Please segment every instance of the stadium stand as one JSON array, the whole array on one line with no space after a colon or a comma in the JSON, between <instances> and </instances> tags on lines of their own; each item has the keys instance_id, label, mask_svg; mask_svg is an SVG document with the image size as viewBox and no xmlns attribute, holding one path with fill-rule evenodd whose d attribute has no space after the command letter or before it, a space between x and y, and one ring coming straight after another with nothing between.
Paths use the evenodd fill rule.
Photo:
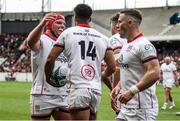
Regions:
<instances>
[{"instance_id":1,"label":"stadium stand","mask_svg":"<svg viewBox=\"0 0 180 121\"><path fill-rule=\"evenodd\" d=\"M143 19L141 27L141 29L144 33L146 36L153 35L159 35L159 33L160 33L169 26L169 19L171 16L171 15L180 10L180 7L172 7L166 8L162 7L160 8L145 8L139 9L142 11ZM119 12L120 10L103 10L99 11L95 11L92 17L92 20L93 24L97 24L101 26L101 27L105 29L110 30L110 18L115 12ZM104 34L110 36L111 34L109 30L108 33L104 33ZM176 31L175 30L174 34L178 34L180 32Z\"/></svg>"},{"instance_id":2,"label":"stadium stand","mask_svg":"<svg viewBox=\"0 0 180 121\"><path fill-rule=\"evenodd\" d=\"M30 52L31 51L27 50L22 55L20 54L18 49L21 44L25 39L26 35L22 34L1 34L0 37L0 46L0 58L4 58L4 63L3 61L0 67L0 72L7 72L11 73L18 72L31 72L30 61Z\"/></svg>"}]
</instances>

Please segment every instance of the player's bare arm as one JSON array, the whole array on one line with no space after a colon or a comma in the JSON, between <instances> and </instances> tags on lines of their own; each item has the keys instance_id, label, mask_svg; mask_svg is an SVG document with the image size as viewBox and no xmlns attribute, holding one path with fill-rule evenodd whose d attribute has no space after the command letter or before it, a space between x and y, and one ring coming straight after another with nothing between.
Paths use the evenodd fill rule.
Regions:
<instances>
[{"instance_id":1,"label":"player's bare arm","mask_svg":"<svg viewBox=\"0 0 180 121\"><path fill-rule=\"evenodd\" d=\"M44 29L44 27L48 21L53 21L56 19L53 17L55 13L49 13L47 14L46 14L39 24L36 26L28 36L27 38L28 46L29 46L31 50L36 51L38 51L40 47L40 42L39 40L42 33Z\"/></svg>"},{"instance_id":2,"label":"player's bare arm","mask_svg":"<svg viewBox=\"0 0 180 121\"><path fill-rule=\"evenodd\" d=\"M137 85L138 89L141 91L142 91L148 88L154 84L160 77L160 68L159 63L157 59L153 59L155 60L152 60L148 62L144 63L144 65L147 70L145 74Z\"/></svg>"},{"instance_id":3,"label":"player's bare arm","mask_svg":"<svg viewBox=\"0 0 180 121\"><path fill-rule=\"evenodd\" d=\"M175 71L173 71L173 73L175 81L175 84L178 88L179 84L178 78L178 74L177 70Z\"/></svg>"},{"instance_id":4,"label":"player's bare arm","mask_svg":"<svg viewBox=\"0 0 180 121\"><path fill-rule=\"evenodd\" d=\"M115 59L113 55L113 51L111 50L107 50L105 56L104 60L106 63L107 67L103 73L103 76L107 77L114 73L115 71L116 66L115 61Z\"/></svg>"},{"instance_id":5,"label":"player's bare arm","mask_svg":"<svg viewBox=\"0 0 180 121\"><path fill-rule=\"evenodd\" d=\"M54 46L48 56L45 66L45 73L47 82L51 85L56 87L57 86L54 82L53 84L53 80L50 79L54 66L55 61L56 59L63 50L63 48L55 46Z\"/></svg>"},{"instance_id":6,"label":"player's bare arm","mask_svg":"<svg viewBox=\"0 0 180 121\"><path fill-rule=\"evenodd\" d=\"M106 68L105 71L102 72L102 79L109 89L112 90L112 86L109 79L107 78L115 72L115 60L113 55L113 51L111 50L107 50L105 55L105 59L104 60L106 64Z\"/></svg>"}]
</instances>

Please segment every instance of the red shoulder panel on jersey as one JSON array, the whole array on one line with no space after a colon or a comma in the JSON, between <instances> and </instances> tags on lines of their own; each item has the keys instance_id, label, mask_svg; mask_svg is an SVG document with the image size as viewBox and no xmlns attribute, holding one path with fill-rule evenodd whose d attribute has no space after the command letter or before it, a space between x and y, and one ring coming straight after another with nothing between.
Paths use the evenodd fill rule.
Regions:
<instances>
[{"instance_id":1,"label":"red shoulder panel on jersey","mask_svg":"<svg viewBox=\"0 0 180 121\"><path fill-rule=\"evenodd\" d=\"M107 50L114 50L110 47L108 47Z\"/></svg>"},{"instance_id":2,"label":"red shoulder panel on jersey","mask_svg":"<svg viewBox=\"0 0 180 121\"><path fill-rule=\"evenodd\" d=\"M157 59L157 57L153 56L149 56L151 57L148 57L141 62L144 63L145 63L154 59Z\"/></svg>"},{"instance_id":3,"label":"red shoulder panel on jersey","mask_svg":"<svg viewBox=\"0 0 180 121\"><path fill-rule=\"evenodd\" d=\"M114 52L116 49L121 49L123 47L120 46L118 46L114 48L113 49Z\"/></svg>"}]
</instances>

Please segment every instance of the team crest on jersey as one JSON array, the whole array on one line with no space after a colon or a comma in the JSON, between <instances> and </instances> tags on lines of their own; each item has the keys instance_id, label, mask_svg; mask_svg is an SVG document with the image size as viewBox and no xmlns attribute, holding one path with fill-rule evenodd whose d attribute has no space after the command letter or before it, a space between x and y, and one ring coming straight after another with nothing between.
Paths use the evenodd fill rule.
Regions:
<instances>
[{"instance_id":1,"label":"team crest on jersey","mask_svg":"<svg viewBox=\"0 0 180 121\"><path fill-rule=\"evenodd\" d=\"M112 38L110 42L112 46L116 46L117 44L118 39L114 37L115 38Z\"/></svg>"},{"instance_id":2,"label":"team crest on jersey","mask_svg":"<svg viewBox=\"0 0 180 121\"><path fill-rule=\"evenodd\" d=\"M89 64L87 65L83 65L81 69L81 73L82 77L89 81L93 80L94 76L95 76L95 72L94 68L90 65Z\"/></svg>"},{"instance_id":3,"label":"team crest on jersey","mask_svg":"<svg viewBox=\"0 0 180 121\"><path fill-rule=\"evenodd\" d=\"M146 44L148 45L145 45L145 50L152 50L152 52L155 48L150 44Z\"/></svg>"}]
</instances>

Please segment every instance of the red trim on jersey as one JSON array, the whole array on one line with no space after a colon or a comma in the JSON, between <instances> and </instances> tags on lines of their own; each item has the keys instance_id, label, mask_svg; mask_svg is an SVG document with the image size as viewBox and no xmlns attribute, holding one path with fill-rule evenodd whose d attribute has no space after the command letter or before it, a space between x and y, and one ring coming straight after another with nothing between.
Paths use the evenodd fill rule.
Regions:
<instances>
[{"instance_id":1,"label":"red trim on jersey","mask_svg":"<svg viewBox=\"0 0 180 121\"><path fill-rule=\"evenodd\" d=\"M144 63L145 63L154 59L156 59L158 58L154 56L150 56L148 57L141 62Z\"/></svg>"},{"instance_id":2,"label":"red trim on jersey","mask_svg":"<svg viewBox=\"0 0 180 121\"><path fill-rule=\"evenodd\" d=\"M114 48L113 49L114 52L116 49L121 49L123 47L120 46L118 46Z\"/></svg>"},{"instance_id":3,"label":"red trim on jersey","mask_svg":"<svg viewBox=\"0 0 180 121\"><path fill-rule=\"evenodd\" d=\"M140 33L137 35L132 39L128 40L128 44L129 43L137 39L138 38L143 36L143 33Z\"/></svg>"},{"instance_id":4,"label":"red trim on jersey","mask_svg":"<svg viewBox=\"0 0 180 121\"><path fill-rule=\"evenodd\" d=\"M57 40L57 38L51 35L50 34L49 32L45 32L42 34L44 34L50 38L55 41Z\"/></svg>"},{"instance_id":5,"label":"red trim on jersey","mask_svg":"<svg viewBox=\"0 0 180 121\"><path fill-rule=\"evenodd\" d=\"M78 24L78 26L89 28L93 28L92 27L86 24Z\"/></svg>"},{"instance_id":6,"label":"red trim on jersey","mask_svg":"<svg viewBox=\"0 0 180 121\"><path fill-rule=\"evenodd\" d=\"M54 45L57 45L63 47L64 47L64 44L58 42Z\"/></svg>"},{"instance_id":7,"label":"red trim on jersey","mask_svg":"<svg viewBox=\"0 0 180 121\"><path fill-rule=\"evenodd\" d=\"M114 50L110 47L107 47L106 51L107 50Z\"/></svg>"},{"instance_id":8,"label":"red trim on jersey","mask_svg":"<svg viewBox=\"0 0 180 121\"><path fill-rule=\"evenodd\" d=\"M69 108L70 112L73 111L82 110L80 111L86 110L91 108L89 106L81 107L73 107L75 106L71 107L71 105Z\"/></svg>"},{"instance_id":9,"label":"red trim on jersey","mask_svg":"<svg viewBox=\"0 0 180 121\"><path fill-rule=\"evenodd\" d=\"M38 120L42 120L42 118L49 118L50 117L52 112L48 114L32 114L31 117L32 119L36 120L40 119Z\"/></svg>"}]
</instances>

